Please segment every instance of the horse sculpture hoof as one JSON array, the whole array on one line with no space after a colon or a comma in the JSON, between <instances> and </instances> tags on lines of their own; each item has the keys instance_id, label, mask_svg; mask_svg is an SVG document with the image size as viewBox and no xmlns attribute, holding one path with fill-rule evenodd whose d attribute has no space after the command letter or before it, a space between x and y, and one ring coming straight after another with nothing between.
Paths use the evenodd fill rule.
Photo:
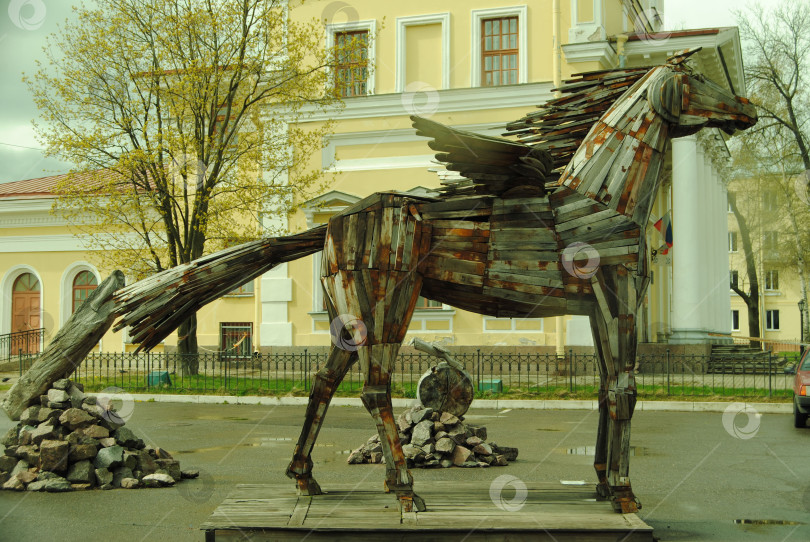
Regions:
<instances>
[{"instance_id":1,"label":"horse sculpture hoof","mask_svg":"<svg viewBox=\"0 0 810 542\"><path fill-rule=\"evenodd\" d=\"M612 502L612 505L615 512L626 514L638 512L641 508L641 504L640 502L631 491L617 491L614 495Z\"/></svg>"},{"instance_id":2,"label":"horse sculpture hoof","mask_svg":"<svg viewBox=\"0 0 810 542\"><path fill-rule=\"evenodd\" d=\"M402 512L422 512L426 511L426 507L424 499L413 493L409 494L401 494L397 496L399 500Z\"/></svg>"}]
</instances>

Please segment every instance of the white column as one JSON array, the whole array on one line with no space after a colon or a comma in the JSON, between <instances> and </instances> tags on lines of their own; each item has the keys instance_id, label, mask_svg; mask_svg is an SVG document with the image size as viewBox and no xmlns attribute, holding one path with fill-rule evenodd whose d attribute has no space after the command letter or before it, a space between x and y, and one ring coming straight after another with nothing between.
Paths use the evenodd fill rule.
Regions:
<instances>
[{"instance_id":1,"label":"white column","mask_svg":"<svg viewBox=\"0 0 810 542\"><path fill-rule=\"evenodd\" d=\"M719 269L718 254L716 243L716 182L709 153L703 152L703 175L701 181L705 191L705 205L703 215L707 227L704 240L706 263L706 296L709 301L706 312L707 322L707 331L716 332L719 326L716 304L718 289L718 273ZM711 338L712 342L717 339Z\"/></svg>"},{"instance_id":2,"label":"white column","mask_svg":"<svg viewBox=\"0 0 810 542\"><path fill-rule=\"evenodd\" d=\"M705 295L705 267L702 261L704 243L706 238L705 221L701 215L705 211L701 201L703 194L700 184L702 165L698 155L697 138L693 135L672 140L673 196L673 237L674 241L673 260L672 332L671 343L701 343L707 341L705 317L705 311L708 304Z\"/></svg>"},{"instance_id":3,"label":"white column","mask_svg":"<svg viewBox=\"0 0 810 542\"><path fill-rule=\"evenodd\" d=\"M719 257L721 264L721 271L720 280L724 281L724 284L720 291L718 298L717 309L720 316L720 333L731 334L731 292L728 284L730 280L730 270L728 250L728 221L727 214L728 199L727 190L718 174L717 174L715 177L719 195L718 211L717 212L718 224L716 233L719 245Z\"/></svg>"}]
</instances>

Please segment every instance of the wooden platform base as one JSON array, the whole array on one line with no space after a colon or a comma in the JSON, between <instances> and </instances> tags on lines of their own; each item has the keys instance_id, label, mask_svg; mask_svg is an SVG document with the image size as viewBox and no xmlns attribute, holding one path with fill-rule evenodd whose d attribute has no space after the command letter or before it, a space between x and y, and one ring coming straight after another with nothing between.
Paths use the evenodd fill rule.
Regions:
<instances>
[{"instance_id":1,"label":"wooden platform base","mask_svg":"<svg viewBox=\"0 0 810 542\"><path fill-rule=\"evenodd\" d=\"M365 486L328 487L328 493L312 497L298 496L291 485L240 485L215 511L201 527L205 532L207 542L217 540L277 540L281 541L356 540L390 542L399 540L442 541L573 541L600 541L649 542L653 540L652 529L635 514L615 514L609 502L597 501L594 486L566 486L548 483L527 484L528 494L522 505L512 502L516 493L504 490L507 511L497 506L490 497L489 482L420 482L416 491L427 503L427 512L401 514L396 497Z\"/></svg>"}]
</instances>

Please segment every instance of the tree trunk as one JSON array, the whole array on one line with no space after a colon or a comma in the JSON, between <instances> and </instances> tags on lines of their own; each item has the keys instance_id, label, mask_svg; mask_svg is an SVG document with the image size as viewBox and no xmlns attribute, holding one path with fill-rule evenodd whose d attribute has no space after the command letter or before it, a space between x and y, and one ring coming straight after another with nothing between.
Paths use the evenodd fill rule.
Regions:
<instances>
[{"instance_id":1,"label":"tree trunk","mask_svg":"<svg viewBox=\"0 0 810 542\"><path fill-rule=\"evenodd\" d=\"M197 375L199 371L199 366L197 332L197 316L195 312L185 321L178 327L178 350L181 360L181 370L183 376L190 376Z\"/></svg>"},{"instance_id":2,"label":"tree trunk","mask_svg":"<svg viewBox=\"0 0 810 542\"><path fill-rule=\"evenodd\" d=\"M23 411L31 404L39 401L39 396L45 394L55 381L70 375L96 345L111 326L115 319L113 294L125 285L124 273L116 270L93 291L59 331L34 364L13 386L3 402L3 407L11 420L18 420Z\"/></svg>"},{"instance_id":3,"label":"tree trunk","mask_svg":"<svg viewBox=\"0 0 810 542\"><path fill-rule=\"evenodd\" d=\"M743 300L746 303L748 310L749 337L760 337L760 325L759 286L755 260L753 250L748 224L745 218L740 213L734 197L729 198L729 204L737 222L740 230L740 235L746 264L746 268L750 287L748 294L744 293L736 287L732 288ZM761 348L761 343L758 341L750 341L751 348Z\"/></svg>"}]
</instances>

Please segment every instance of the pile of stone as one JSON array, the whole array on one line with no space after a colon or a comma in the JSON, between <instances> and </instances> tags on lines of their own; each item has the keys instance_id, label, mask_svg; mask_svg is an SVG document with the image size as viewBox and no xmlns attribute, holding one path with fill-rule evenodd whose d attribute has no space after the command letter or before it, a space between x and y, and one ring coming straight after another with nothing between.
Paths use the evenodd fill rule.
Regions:
<instances>
[{"instance_id":1,"label":"pile of stone","mask_svg":"<svg viewBox=\"0 0 810 542\"><path fill-rule=\"evenodd\" d=\"M399 435L409 467L430 468L507 466L508 462L516 460L518 453L517 448L502 447L492 442L487 442L487 428L464 423L463 416L459 417L447 412L440 412L420 405L416 405L399 416L397 420ZM362 446L351 452L348 459L348 464L383 463L382 447L378 435L374 435Z\"/></svg>"},{"instance_id":2,"label":"pile of stone","mask_svg":"<svg viewBox=\"0 0 810 542\"><path fill-rule=\"evenodd\" d=\"M39 405L29 406L23 413L18 424L7 432L0 442L5 448L4 455L0 456L0 483L3 489L21 491L68 491L72 490L153 487L169 486L184 478L196 477L198 471L181 471L179 462L163 449L147 445L129 429L113 407L110 399L85 395L81 384L64 379L56 380L45 396L41 396Z\"/></svg>"}]
</instances>

